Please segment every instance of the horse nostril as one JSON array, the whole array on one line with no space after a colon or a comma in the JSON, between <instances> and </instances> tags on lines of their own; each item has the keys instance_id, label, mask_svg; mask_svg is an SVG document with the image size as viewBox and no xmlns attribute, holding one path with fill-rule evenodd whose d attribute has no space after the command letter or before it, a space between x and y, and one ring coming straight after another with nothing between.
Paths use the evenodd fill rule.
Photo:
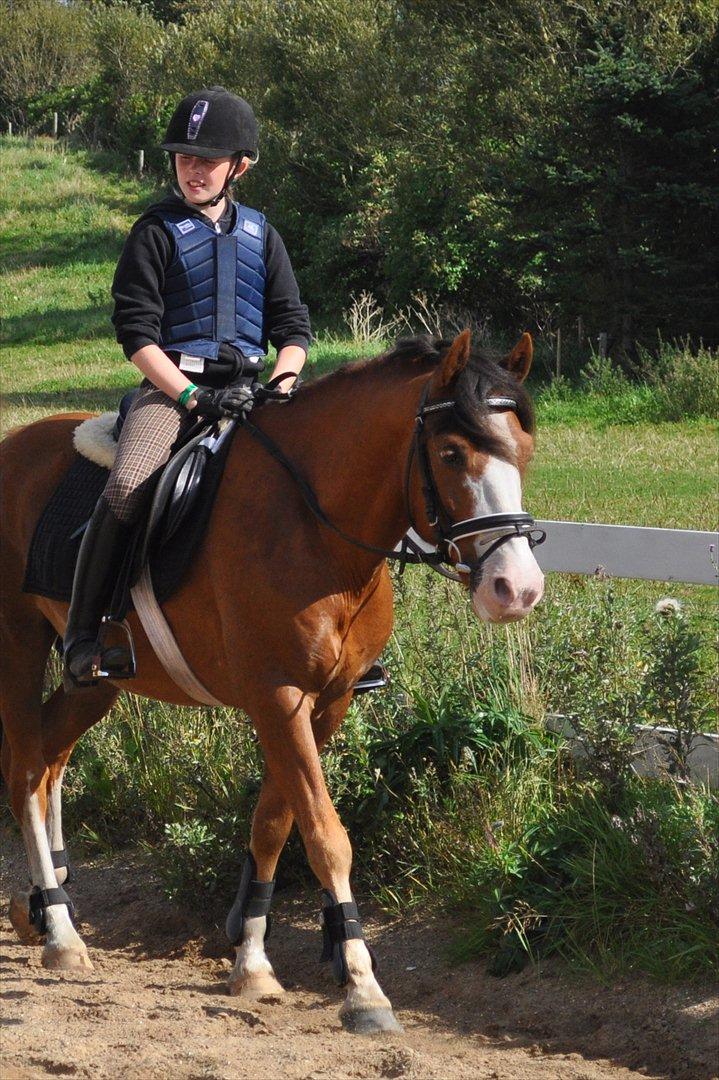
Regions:
<instances>
[{"instance_id":1,"label":"horse nostril","mask_svg":"<svg viewBox=\"0 0 719 1080\"><path fill-rule=\"evenodd\" d=\"M501 576L497 576L493 581L494 590L497 597L503 605L509 605L515 600L516 594L509 580Z\"/></svg>"},{"instance_id":2,"label":"horse nostril","mask_svg":"<svg viewBox=\"0 0 719 1080\"><path fill-rule=\"evenodd\" d=\"M538 601L542 593L542 589L539 587L533 587L524 590L523 599L527 607L533 607Z\"/></svg>"}]
</instances>

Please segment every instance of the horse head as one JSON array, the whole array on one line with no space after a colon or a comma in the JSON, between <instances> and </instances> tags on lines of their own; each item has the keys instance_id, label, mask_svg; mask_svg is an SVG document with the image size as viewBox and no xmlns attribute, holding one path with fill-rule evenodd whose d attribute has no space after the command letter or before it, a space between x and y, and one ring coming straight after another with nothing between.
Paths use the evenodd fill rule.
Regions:
<instances>
[{"instance_id":1,"label":"horse head","mask_svg":"<svg viewBox=\"0 0 719 1080\"><path fill-rule=\"evenodd\" d=\"M512 351L498 358L472 348L470 331L464 330L446 350L425 389L417 439L420 468L412 490L414 508L424 500L423 512L413 512L418 533L431 543L441 536L462 580L470 590L475 614L486 622L507 622L522 618L531 611L543 595L543 575L532 552L532 529L522 520L531 521L522 511L522 481L534 448L532 403L523 385L531 366L533 350L531 335L524 333Z\"/></svg>"}]
</instances>

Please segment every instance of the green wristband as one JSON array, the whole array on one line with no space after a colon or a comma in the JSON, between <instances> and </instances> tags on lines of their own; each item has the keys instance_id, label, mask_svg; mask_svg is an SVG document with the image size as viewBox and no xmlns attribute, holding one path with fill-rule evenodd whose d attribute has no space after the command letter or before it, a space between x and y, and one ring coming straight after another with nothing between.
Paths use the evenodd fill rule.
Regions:
<instances>
[{"instance_id":1,"label":"green wristband","mask_svg":"<svg viewBox=\"0 0 719 1080\"><path fill-rule=\"evenodd\" d=\"M181 406L186 407L188 401L190 397L199 388L194 384L190 383L179 395L177 401Z\"/></svg>"}]
</instances>

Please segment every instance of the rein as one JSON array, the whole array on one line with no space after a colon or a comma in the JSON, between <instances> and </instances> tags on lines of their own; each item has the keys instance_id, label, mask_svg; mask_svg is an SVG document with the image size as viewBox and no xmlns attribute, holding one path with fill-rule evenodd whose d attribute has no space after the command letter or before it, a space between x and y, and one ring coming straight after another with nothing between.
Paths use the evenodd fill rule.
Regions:
<instances>
[{"instance_id":1,"label":"rein","mask_svg":"<svg viewBox=\"0 0 719 1080\"><path fill-rule=\"evenodd\" d=\"M425 417L441 410L454 407L454 400L445 400L427 404L429 382L423 391L415 418L415 429L405 468L404 496L406 513L411 526L417 532L417 526L411 509L410 490L412 467L416 456L420 468L427 520L437 537L435 552L426 552L405 535L398 551L369 544L347 533L334 523L323 510L312 487L280 447L260 428L246 417L241 424L292 477L310 511L321 524L351 545L400 563L400 574L407 563L427 565L445 577L461 582L460 574L446 568L448 564L457 571L477 577L487 559L503 544L517 537L526 537L531 548L543 543L546 536L545 531L536 527L534 518L525 512L489 515L461 520L444 529L440 519L449 520L435 482L426 445L425 430ZM491 545L480 557L470 562L452 561L451 550L461 559L458 540L489 534L488 539L479 541ZM487 397L484 403L490 407L516 410L516 403L511 397ZM289 402L295 393L283 393L273 388L266 398Z\"/></svg>"}]
</instances>

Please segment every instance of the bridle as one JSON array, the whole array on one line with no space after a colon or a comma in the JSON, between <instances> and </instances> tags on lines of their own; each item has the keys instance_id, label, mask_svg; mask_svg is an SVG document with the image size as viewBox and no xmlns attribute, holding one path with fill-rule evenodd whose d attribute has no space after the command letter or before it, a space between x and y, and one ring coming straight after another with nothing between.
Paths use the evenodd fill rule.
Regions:
<instances>
[{"instance_id":1,"label":"bridle","mask_svg":"<svg viewBox=\"0 0 719 1080\"><path fill-rule=\"evenodd\" d=\"M452 523L436 484L427 447L425 417L455 406L455 401L448 399L427 403L430 387L428 382L423 391L415 418L415 429L405 469L405 506L412 529L418 533L417 524L412 513L410 493L412 470L415 457L419 465L425 513L428 525L434 531L436 551L442 563L452 565L457 573L435 566L444 575L461 582L460 573L469 574L474 582L478 581L483 565L496 550L505 543L518 537L527 537L530 549L544 542L547 533L536 526L535 519L526 512L494 514L465 519ZM486 551L472 561L461 561L460 540L480 537L479 543L489 545ZM517 411L517 402L511 397L489 396L483 400L488 408ZM412 547L413 553L422 552L407 536L404 541Z\"/></svg>"},{"instance_id":2,"label":"bridle","mask_svg":"<svg viewBox=\"0 0 719 1080\"><path fill-rule=\"evenodd\" d=\"M322 508L312 487L278 445L261 429L245 417L241 424L292 477L311 512L324 526L351 545L398 562L401 574L407 563L427 565L444 576L459 582L463 580L460 574L469 574L471 583L478 581L485 561L501 546L512 539L526 537L531 548L543 543L546 537L545 531L537 527L534 518L526 512L486 515L451 523L436 485L427 448L425 417L454 406L455 402L450 399L427 403L430 386L429 381L423 391L415 417L414 433L405 468L404 492L405 510L412 529L418 532L411 506L411 484L414 461L418 462L427 522L435 533L435 550L427 552L406 534L398 549L391 550L372 545L348 534L329 519ZM467 538L485 536L480 542L489 544L488 549L473 561L453 561L452 552L461 557L459 542ZM286 393L276 389L281 377L262 388L263 400L290 401L296 392ZM486 397L483 402L489 407L516 410L517 403L510 397Z\"/></svg>"}]
</instances>

